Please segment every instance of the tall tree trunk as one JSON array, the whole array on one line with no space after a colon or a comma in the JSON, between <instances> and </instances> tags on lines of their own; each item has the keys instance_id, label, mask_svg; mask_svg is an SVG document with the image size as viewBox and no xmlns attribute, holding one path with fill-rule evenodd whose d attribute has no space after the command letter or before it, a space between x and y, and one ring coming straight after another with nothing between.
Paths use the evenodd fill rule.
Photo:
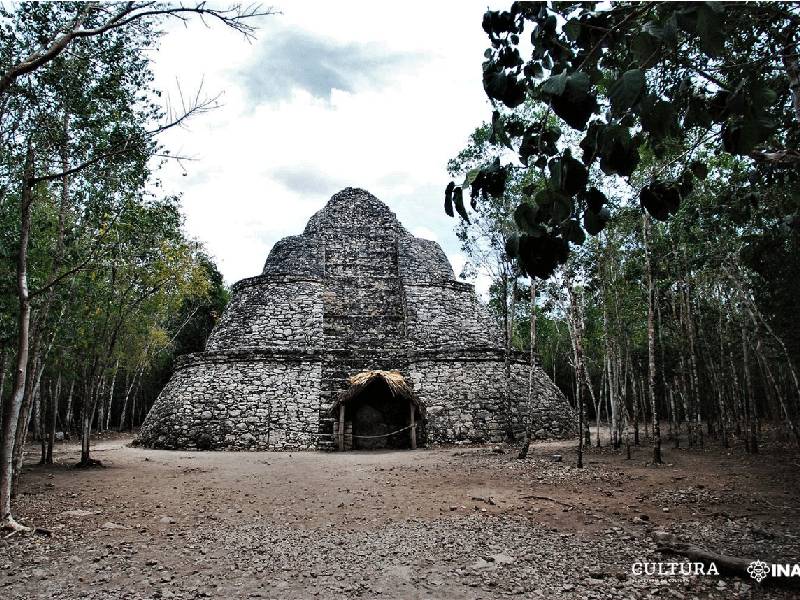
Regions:
<instances>
[{"instance_id":1,"label":"tall tree trunk","mask_svg":"<svg viewBox=\"0 0 800 600\"><path fill-rule=\"evenodd\" d=\"M575 373L576 407L578 415L578 433L579 441L578 446L577 467L582 469L583 465L584 439L584 413L582 388L584 384L583 365L582 326L580 314L577 305L577 296L572 288L572 282L568 278L567 283L570 302L570 312L572 316L573 343L575 360Z\"/></svg>"},{"instance_id":2,"label":"tall tree trunk","mask_svg":"<svg viewBox=\"0 0 800 600\"><path fill-rule=\"evenodd\" d=\"M743 394L744 390L740 387L736 365L731 345L729 348L728 355L730 370L730 387L736 413L736 434L739 438L743 437L742 432L746 430L746 425L742 425L745 417L744 402Z\"/></svg>"},{"instance_id":3,"label":"tall tree trunk","mask_svg":"<svg viewBox=\"0 0 800 600\"><path fill-rule=\"evenodd\" d=\"M508 441L514 441L513 420L511 389L511 370L510 366L511 356L511 327L512 325L510 311L513 307L513 299L509 300L509 275L505 271L502 276L503 302L504 348L504 380L505 384L504 393L506 436Z\"/></svg>"},{"instance_id":4,"label":"tall tree trunk","mask_svg":"<svg viewBox=\"0 0 800 600\"><path fill-rule=\"evenodd\" d=\"M3 412L3 426L2 447L0 451L0 527L14 530L25 529L14 520L11 509L11 497L13 477L13 459L16 433L25 390L28 365L30 314L31 309L27 277L28 264L27 259L31 225L31 211L33 200L32 186L34 154L30 142L27 148L22 185L21 202L20 236L17 263L17 289L18 311L17 340L17 356L13 389L10 397Z\"/></svg>"},{"instance_id":5,"label":"tall tree trunk","mask_svg":"<svg viewBox=\"0 0 800 600\"><path fill-rule=\"evenodd\" d=\"M74 409L73 404L75 380L71 379L66 406L65 419L65 439L70 439L73 425L73 413Z\"/></svg>"},{"instance_id":6,"label":"tall tree trunk","mask_svg":"<svg viewBox=\"0 0 800 600\"><path fill-rule=\"evenodd\" d=\"M39 428L40 438L40 464L46 464L47 448L47 430L48 432L47 418L49 410L49 399L52 394L52 380L46 387L49 393L43 393L40 387L36 395L36 404L38 407Z\"/></svg>"},{"instance_id":7,"label":"tall tree trunk","mask_svg":"<svg viewBox=\"0 0 800 600\"><path fill-rule=\"evenodd\" d=\"M792 94L792 104L795 113L796 125L800 124L800 63L798 63L798 49L793 40L794 35L792 31L786 31L786 41L784 47L782 48L783 62L789 81L789 88Z\"/></svg>"},{"instance_id":8,"label":"tall tree trunk","mask_svg":"<svg viewBox=\"0 0 800 600\"><path fill-rule=\"evenodd\" d=\"M692 394L692 403L694 407L694 414L692 418L694 422L695 435L693 436L702 449L704 444L703 439L701 405L697 355L696 350L696 332L691 304L691 298L688 282L684 287L684 314L689 343L689 350L691 373L690 379Z\"/></svg>"},{"instance_id":9,"label":"tall tree trunk","mask_svg":"<svg viewBox=\"0 0 800 600\"><path fill-rule=\"evenodd\" d=\"M779 404L780 409L784 417L786 425L793 436L799 448L800 446L800 432L789 411L780 385L777 381L762 350L762 341L758 339L756 347L756 352L764 372L775 392L775 396Z\"/></svg>"},{"instance_id":10,"label":"tall tree trunk","mask_svg":"<svg viewBox=\"0 0 800 600\"><path fill-rule=\"evenodd\" d=\"M677 377L675 375L673 385L669 390L669 394L671 414L672 419L671 426L673 429L673 436L674 448L677 449L680 447L680 432L677 406L674 397L678 390Z\"/></svg>"},{"instance_id":11,"label":"tall tree trunk","mask_svg":"<svg viewBox=\"0 0 800 600\"><path fill-rule=\"evenodd\" d=\"M2 427L3 420L3 416L5 413L5 408L4 393L6 377L7 359L7 346L4 340L0 345L0 427Z\"/></svg>"},{"instance_id":12,"label":"tall tree trunk","mask_svg":"<svg viewBox=\"0 0 800 600\"><path fill-rule=\"evenodd\" d=\"M686 431L688 447L692 448L694 444L691 427L691 413L689 396L691 383L688 375L688 371L686 353L686 344L679 339L678 349L679 371L679 376L676 381L680 394L681 403L683 411L683 423ZM670 295L671 307L673 320L678 326L678 331L685 334L685 321L682 309L674 291ZM678 426L678 434L680 434L680 423Z\"/></svg>"},{"instance_id":13,"label":"tall tree trunk","mask_svg":"<svg viewBox=\"0 0 800 600\"><path fill-rule=\"evenodd\" d=\"M111 383L110 386L106 411L106 421L103 428L107 431L110 429L110 425L112 410L112 408L116 379L119 367L119 359L117 359L113 370Z\"/></svg>"},{"instance_id":14,"label":"tall tree trunk","mask_svg":"<svg viewBox=\"0 0 800 600\"><path fill-rule=\"evenodd\" d=\"M528 455L531 438L533 421L532 417L536 361L536 313L535 309L536 285L535 279L531 276L530 287L530 354L529 381L527 403L526 425L523 443L517 458L524 459Z\"/></svg>"},{"instance_id":15,"label":"tall tree trunk","mask_svg":"<svg viewBox=\"0 0 800 600\"><path fill-rule=\"evenodd\" d=\"M652 418L653 442L653 463L662 464L660 426L658 416L656 397L656 379L654 305L656 301L651 260L650 235L650 222L647 213L643 210L643 229L648 295L648 313L647 324L648 346L648 388L650 399Z\"/></svg>"},{"instance_id":16,"label":"tall tree trunk","mask_svg":"<svg viewBox=\"0 0 800 600\"><path fill-rule=\"evenodd\" d=\"M675 448L679 448L677 425L677 416L673 390L668 382L666 371L665 345L663 339L663 332L661 308L660 303L656 302L657 334L659 350L660 350L660 361L661 367L660 372L661 378L662 392L664 399L669 401L667 405L669 410L668 421L668 439L675 443Z\"/></svg>"},{"instance_id":17,"label":"tall tree trunk","mask_svg":"<svg viewBox=\"0 0 800 600\"><path fill-rule=\"evenodd\" d=\"M32 419L33 427L33 441L42 442L43 440L43 423L42 425L43 413L42 401L40 391L38 389L34 391L32 399Z\"/></svg>"},{"instance_id":18,"label":"tall tree trunk","mask_svg":"<svg viewBox=\"0 0 800 600\"><path fill-rule=\"evenodd\" d=\"M512 274L512 279L511 292L509 300L509 311L506 354L507 358L506 365L506 379L505 377L506 392L507 412L509 417L508 424L508 428L509 440L513 443L516 439L516 433L514 429L514 408L513 397L511 389L511 356L513 349L513 334L515 327L516 301L518 285L518 278Z\"/></svg>"},{"instance_id":19,"label":"tall tree trunk","mask_svg":"<svg viewBox=\"0 0 800 600\"><path fill-rule=\"evenodd\" d=\"M53 450L56 433L56 424L58 412L58 405L60 397L61 385L61 374L59 371L57 378L54 394L51 398L50 405L48 438L47 449L45 459L46 464L53 464Z\"/></svg>"},{"instance_id":20,"label":"tall tree trunk","mask_svg":"<svg viewBox=\"0 0 800 600\"><path fill-rule=\"evenodd\" d=\"M99 381L95 382L93 376L86 383L84 396L81 408L81 426L80 430L81 436L81 457L79 462L79 466L91 466L90 451L90 443L92 419L95 411L95 402Z\"/></svg>"},{"instance_id":21,"label":"tall tree trunk","mask_svg":"<svg viewBox=\"0 0 800 600\"><path fill-rule=\"evenodd\" d=\"M631 381L632 397L633 401L632 404L634 435L634 445L639 447L640 443L639 416L639 410L638 393L636 383L636 378L632 376Z\"/></svg>"},{"instance_id":22,"label":"tall tree trunk","mask_svg":"<svg viewBox=\"0 0 800 600\"><path fill-rule=\"evenodd\" d=\"M743 366L744 377L745 379L747 424L747 430L748 441L747 448L750 453L757 454L759 450L758 431L758 414L756 406L756 400L754 395L749 362L749 354L746 325L743 323L741 328Z\"/></svg>"}]
</instances>

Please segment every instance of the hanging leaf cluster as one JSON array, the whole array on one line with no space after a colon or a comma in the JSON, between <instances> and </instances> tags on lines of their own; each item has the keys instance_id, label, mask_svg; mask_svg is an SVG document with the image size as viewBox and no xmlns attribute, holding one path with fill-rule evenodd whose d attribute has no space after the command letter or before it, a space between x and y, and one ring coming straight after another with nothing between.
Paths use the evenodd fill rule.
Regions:
<instances>
[{"instance_id":1,"label":"hanging leaf cluster","mask_svg":"<svg viewBox=\"0 0 800 600\"><path fill-rule=\"evenodd\" d=\"M526 273L546 279L568 256L570 244L581 244L587 235L600 233L611 216L606 196L590 182L590 171L604 177L631 179L645 155L662 159L671 149L691 146L690 141L702 138L707 148L753 159L753 170L775 169L773 162L780 160L784 171L800 172L798 121L800 108L792 109L791 70L798 67L797 50L800 15L796 9L775 3L755 2L735 6L727 3L615 2L610 4L577 2L514 2L507 11L486 11L482 25L491 42L483 66L483 87L494 105L491 142L514 150L523 169L540 169L547 185L526 197L513 216L520 232L508 241L507 250ZM655 219L664 220L676 213L698 179L709 175L706 165L693 163L655 176L640 188L640 205ZM462 192L469 186L472 204L487 195L502 196L509 168L498 160L468 174L461 187L451 182L446 191L446 213L469 219ZM516 117L515 109L526 102L556 116L531 123ZM558 146L562 131L560 123L580 134L580 157ZM783 49L789 58L779 59L775 49ZM528 35L533 51L526 53Z\"/></svg>"}]
</instances>

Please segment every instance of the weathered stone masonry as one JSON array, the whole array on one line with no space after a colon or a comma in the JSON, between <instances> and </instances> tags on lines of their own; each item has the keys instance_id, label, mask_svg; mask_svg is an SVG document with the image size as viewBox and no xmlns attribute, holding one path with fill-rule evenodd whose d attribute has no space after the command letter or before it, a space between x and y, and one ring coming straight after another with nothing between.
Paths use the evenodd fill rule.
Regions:
<instances>
[{"instance_id":1,"label":"weathered stone masonry","mask_svg":"<svg viewBox=\"0 0 800 600\"><path fill-rule=\"evenodd\" d=\"M506 429L504 362L500 329L476 298L473 286L456 281L446 256L437 243L410 236L387 206L364 190L348 188L333 196L326 206L311 218L303 234L283 239L274 246L260 275L234 284L230 303L208 340L205 352L179 358L175 373L155 403L140 432L140 442L153 447L220 449L296 449L332 446L333 419L328 412L334 400L348 387L348 377L368 369L399 370L426 414L421 430L428 442L501 441ZM573 414L561 393L541 370L537 370L532 415L536 437L562 437L574 432ZM520 353L512 359L513 429L521 430L528 388L528 364Z\"/></svg>"}]
</instances>

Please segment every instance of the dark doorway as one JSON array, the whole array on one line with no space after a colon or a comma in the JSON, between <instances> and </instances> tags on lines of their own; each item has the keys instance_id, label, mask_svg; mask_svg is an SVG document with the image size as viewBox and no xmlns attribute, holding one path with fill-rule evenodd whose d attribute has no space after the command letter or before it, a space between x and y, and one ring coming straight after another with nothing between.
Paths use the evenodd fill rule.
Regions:
<instances>
[{"instance_id":1,"label":"dark doorway","mask_svg":"<svg viewBox=\"0 0 800 600\"><path fill-rule=\"evenodd\" d=\"M398 449L411 447L411 434L409 428L412 404L408 398L394 395L385 381L377 376L369 382L358 394L347 402L345 419L352 422L353 448L369 450L376 449Z\"/></svg>"}]
</instances>

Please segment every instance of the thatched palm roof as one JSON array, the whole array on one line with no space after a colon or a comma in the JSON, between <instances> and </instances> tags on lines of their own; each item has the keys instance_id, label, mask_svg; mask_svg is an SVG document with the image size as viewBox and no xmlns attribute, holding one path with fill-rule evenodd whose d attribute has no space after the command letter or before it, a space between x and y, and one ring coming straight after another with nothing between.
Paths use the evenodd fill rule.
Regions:
<instances>
[{"instance_id":1,"label":"thatched palm roof","mask_svg":"<svg viewBox=\"0 0 800 600\"><path fill-rule=\"evenodd\" d=\"M339 406L348 402L359 395L363 390L376 381L381 381L385 383L394 398L412 402L417 408L421 416L424 414L424 408L413 395L411 389L403 377L398 371L374 370L367 370L354 375L349 378L350 387L340 394L330 409L334 416L338 414Z\"/></svg>"}]
</instances>

